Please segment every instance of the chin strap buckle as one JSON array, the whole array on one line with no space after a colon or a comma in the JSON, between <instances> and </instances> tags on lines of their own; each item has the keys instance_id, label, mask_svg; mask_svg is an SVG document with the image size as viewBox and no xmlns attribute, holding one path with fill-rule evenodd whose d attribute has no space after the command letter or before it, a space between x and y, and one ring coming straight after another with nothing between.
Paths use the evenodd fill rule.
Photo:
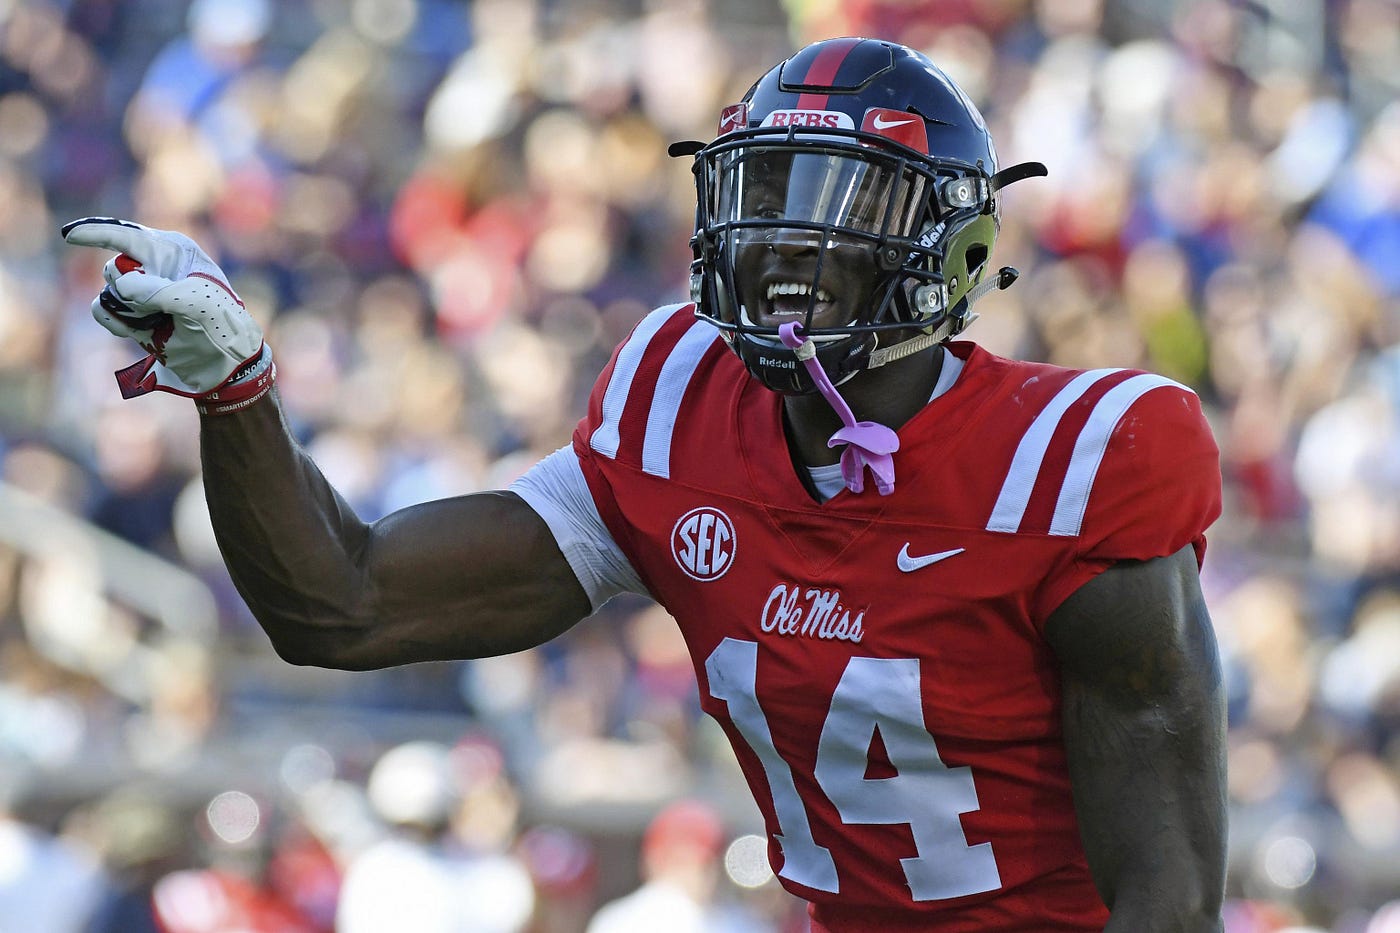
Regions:
<instances>
[{"instance_id":1,"label":"chin strap buckle","mask_svg":"<svg viewBox=\"0 0 1400 933\"><path fill-rule=\"evenodd\" d=\"M980 316L970 308L993 290L1006 290L1019 278L1019 271L1007 265L972 288L968 292L949 313L943 315L932 331L891 346L871 352L867 368L875 368L905 357L935 344L940 343L962 332ZM916 301L932 300L925 296L934 296L943 286L931 284L917 288Z\"/></svg>"}]
</instances>

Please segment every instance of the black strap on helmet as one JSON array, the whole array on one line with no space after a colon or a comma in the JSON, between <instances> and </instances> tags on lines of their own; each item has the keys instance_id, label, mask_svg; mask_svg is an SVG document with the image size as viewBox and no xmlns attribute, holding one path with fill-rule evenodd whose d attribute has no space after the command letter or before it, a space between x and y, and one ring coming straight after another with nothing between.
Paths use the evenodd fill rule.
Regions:
<instances>
[{"instance_id":1,"label":"black strap on helmet","mask_svg":"<svg viewBox=\"0 0 1400 933\"><path fill-rule=\"evenodd\" d=\"M1004 168L992 175L989 181L990 188L993 193L1015 182L1032 177L1048 176L1048 168L1041 162L1025 162Z\"/></svg>"}]
</instances>

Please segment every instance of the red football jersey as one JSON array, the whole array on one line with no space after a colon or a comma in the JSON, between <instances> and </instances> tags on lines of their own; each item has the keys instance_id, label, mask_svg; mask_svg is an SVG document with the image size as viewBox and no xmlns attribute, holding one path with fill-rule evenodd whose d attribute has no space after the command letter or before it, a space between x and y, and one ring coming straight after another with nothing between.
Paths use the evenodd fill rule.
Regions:
<instances>
[{"instance_id":1,"label":"red football jersey","mask_svg":"<svg viewBox=\"0 0 1400 933\"><path fill-rule=\"evenodd\" d=\"M1041 627L1066 596L1115 561L1170 555L1190 542L1203 555L1204 531L1219 513L1219 456L1195 394L1163 377L1126 370L1079 371L1002 359L966 342L949 345L965 365L956 383L900 429L893 494L842 492L820 505L809 496L791 460L782 427L782 398L752 380L712 327L685 306L659 309L640 323L601 375L572 442L601 518L652 594L676 617L694 662L703 707L726 731L767 824L771 865L788 890L810 901L818 930L1084 931L1101 929L1108 915L1093 886L1077 830L1062 736L1058 669Z\"/></svg>"}]
</instances>

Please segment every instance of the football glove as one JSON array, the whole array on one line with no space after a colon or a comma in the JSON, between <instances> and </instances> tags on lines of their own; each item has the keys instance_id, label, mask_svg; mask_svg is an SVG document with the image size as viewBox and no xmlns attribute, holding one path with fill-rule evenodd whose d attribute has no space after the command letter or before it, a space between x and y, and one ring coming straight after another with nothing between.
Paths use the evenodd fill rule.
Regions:
<instances>
[{"instance_id":1,"label":"football glove","mask_svg":"<svg viewBox=\"0 0 1400 933\"><path fill-rule=\"evenodd\" d=\"M93 317L111 333L135 340L149 356L115 374L124 399L156 391L164 391L195 399L202 414L221 414L244 409L270 391L276 373L261 331L215 262L188 236L117 219L96 217L76 220L64 225L61 233L69 244L105 248L119 253L103 267L106 286L91 305Z\"/></svg>"}]
</instances>

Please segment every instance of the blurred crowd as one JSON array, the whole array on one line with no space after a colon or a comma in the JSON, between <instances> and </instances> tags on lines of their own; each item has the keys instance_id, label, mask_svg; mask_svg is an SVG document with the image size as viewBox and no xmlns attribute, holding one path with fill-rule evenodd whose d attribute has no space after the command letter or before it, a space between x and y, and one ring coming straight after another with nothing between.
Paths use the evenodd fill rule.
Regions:
<instances>
[{"instance_id":1,"label":"blurred crowd","mask_svg":"<svg viewBox=\"0 0 1400 933\"><path fill-rule=\"evenodd\" d=\"M122 403L110 374L140 355L89 318L104 256L62 246L60 223L98 213L189 232L220 261L277 350L280 392L298 437L364 519L427 499L502 486L567 439L610 349L651 306L685 298L694 195L688 163L664 155L671 140L711 137L720 107L737 100L762 68L816 37L859 34L896 39L929 52L983 107L1005 162L1043 160L1051 175L1007 193L996 260L1022 270L1018 286L987 300L969 336L995 352L1075 366L1142 366L1188 383L1202 395L1222 448L1227 512L1213 530L1204 581L1224 656L1231 708L1229 933L1400 931L1400 11L1394 0L647 0L192 0L0 0L0 933L299 931L799 931L805 915L767 873L758 817L719 731L699 716L692 669L670 617L647 601L622 597L554 644L503 659L355 674L293 669L275 658L223 573L203 506L194 407L165 395Z\"/></svg>"}]
</instances>

